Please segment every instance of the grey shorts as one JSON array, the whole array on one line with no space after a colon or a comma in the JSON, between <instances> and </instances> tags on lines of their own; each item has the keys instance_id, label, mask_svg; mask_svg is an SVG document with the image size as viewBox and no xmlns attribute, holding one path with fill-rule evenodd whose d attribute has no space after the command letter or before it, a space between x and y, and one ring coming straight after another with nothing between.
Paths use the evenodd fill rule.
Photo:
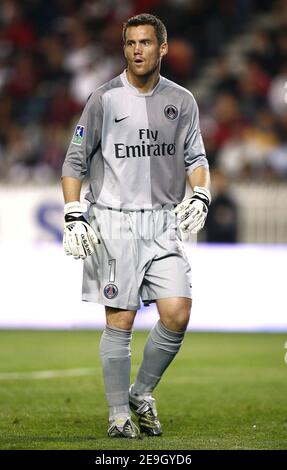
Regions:
<instances>
[{"instance_id":1,"label":"grey shorts","mask_svg":"<svg viewBox=\"0 0 287 470\"><path fill-rule=\"evenodd\" d=\"M140 309L141 301L146 305L158 299L173 297L184 297L191 298L191 269L182 245L175 215L169 210L134 212L100 209L92 204L89 211L89 221L101 242L93 254L85 259L84 264L83 277L82 300L96 302L108 306L121 309L132 310Z\"/></svg>"}]
</instances>

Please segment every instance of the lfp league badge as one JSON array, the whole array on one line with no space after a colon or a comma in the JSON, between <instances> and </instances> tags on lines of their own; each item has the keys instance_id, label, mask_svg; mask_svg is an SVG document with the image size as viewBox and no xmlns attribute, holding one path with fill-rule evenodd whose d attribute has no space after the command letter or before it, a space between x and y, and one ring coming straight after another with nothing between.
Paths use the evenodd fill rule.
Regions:
<instances>
[{"instance_id":1,"label":"lfp league badge","mask_svg":"<svg viewBox=\"0 0 287 470\"><path fill-rule=\"evenodd\" d=\"M81 145L83 140L84 134L84 126L78 125L77 126L74 133L72 140L73 143L77 145Z\"/></svg>"}]
</instances>

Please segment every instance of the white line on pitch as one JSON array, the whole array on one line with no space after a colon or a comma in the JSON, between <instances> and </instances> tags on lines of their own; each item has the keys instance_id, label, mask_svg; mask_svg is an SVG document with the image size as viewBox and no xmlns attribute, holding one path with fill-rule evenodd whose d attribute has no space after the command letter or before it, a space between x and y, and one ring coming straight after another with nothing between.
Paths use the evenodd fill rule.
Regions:
<instances>
[{"instance_id":1,"label":"white line on pitch","mask_svg":"<svg viewBox=\"0 0 287 470\"><path fill-rule=\"evenodd\" d=\"M10 372L0 373L0 380L21 380L46 379L55 378L68 377L85 376L94 375L99 372L100 368L80 368L78 369L52 370L35 371L27 372Z\"/></svg>"},{"instance_id":2,"label":"white line on pitch","mask_svg":"<svg viewBox=\"0 0 287 470\"><path fill-rule=\"evenodd\" d=\"M81 368L77 369L47 370L40 371L22 372L4 372L0 373L0 381L11 380L23 380L46 379L68 377L85 376L89 376L97 374L102 373L102 370L99 366L98 368ZM136 370L138 367L138 365L133 365L131 370Z\"/></svg>"}]
</instances>

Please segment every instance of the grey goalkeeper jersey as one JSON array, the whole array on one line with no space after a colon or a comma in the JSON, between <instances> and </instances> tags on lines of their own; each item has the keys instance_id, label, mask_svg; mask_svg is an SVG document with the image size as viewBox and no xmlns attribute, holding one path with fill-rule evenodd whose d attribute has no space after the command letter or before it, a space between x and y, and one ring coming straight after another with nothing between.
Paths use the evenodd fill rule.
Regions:
<instances>
[{"instance_id":1,"label":"grey goalkeeper jersey","mask_svg":"<svg viewBox=\"0 0 287 470\"><path fill-rule=\"evenodd\" d=\"M69 176L82 180L88 173L90 178L90 188L85 198L100 208L109 208L130 210L157 209L182 202L185 192L186 176L199 166L209 168L200 131L198 109L195 99L188 90L161 76L156 86L150 93L142 94L128 82L125 70L121 75L108 82L93 92L87 102L76 128L63 165L62 176Z\"/></svg>"}]
</instances>

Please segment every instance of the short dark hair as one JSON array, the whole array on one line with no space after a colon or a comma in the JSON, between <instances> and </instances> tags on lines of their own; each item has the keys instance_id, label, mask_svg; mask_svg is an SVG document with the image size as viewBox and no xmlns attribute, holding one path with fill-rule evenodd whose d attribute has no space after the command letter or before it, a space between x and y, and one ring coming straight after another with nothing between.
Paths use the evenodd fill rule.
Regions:
<instances>
[{"instance_id":1,"label":"short dark hair","mask_svg":"<svg viewBox=\"0 0 287 470\"><path fill-rule=\"evenodd\" d=\"M146 13L141 14L137 15L130 18L124 23L123 28L123 40L125 44L126 32L127 28L132 27L143 25L151 25L154 27L156 35L159 45L167 41L167 31L165 26L159 18L154 15Z\"/></svg>"}]
</instances>

